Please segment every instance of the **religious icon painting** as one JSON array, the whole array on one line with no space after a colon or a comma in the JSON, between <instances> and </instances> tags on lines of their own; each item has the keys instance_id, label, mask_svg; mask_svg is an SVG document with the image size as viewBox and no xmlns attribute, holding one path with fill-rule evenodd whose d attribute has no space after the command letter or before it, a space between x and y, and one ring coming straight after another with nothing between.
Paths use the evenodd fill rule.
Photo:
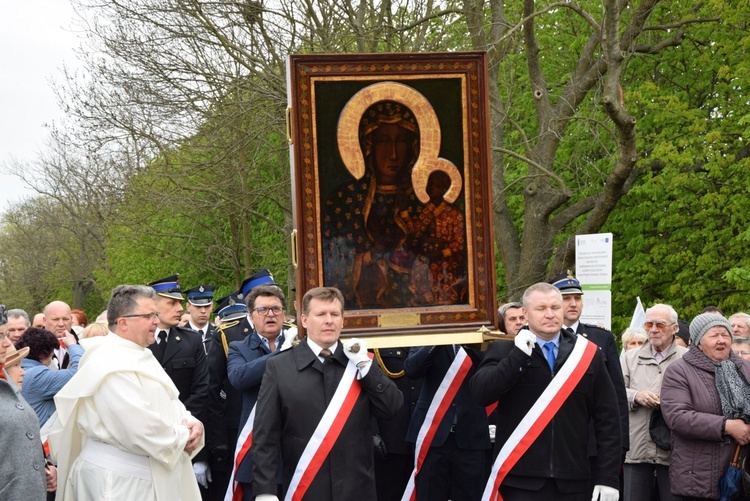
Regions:
<instances>
[{"instance_id":1,"label":"religious icon painting","mask_svg":"<svg viewBox=\"0 0 750 501\"><path fill-rule=\"evenodd\" d=\"M377 343L404 347L403 335L433 336L474 331L496 325L491 192L486 60L484 52L432 54L290 55L288 74L290 102L288 124L291 149L293 204L296 230L293 248L299 294L315 286L332 286L341 289L346 302L345 335L370 336L391 340Z\"/></svg>"}]
</instances>

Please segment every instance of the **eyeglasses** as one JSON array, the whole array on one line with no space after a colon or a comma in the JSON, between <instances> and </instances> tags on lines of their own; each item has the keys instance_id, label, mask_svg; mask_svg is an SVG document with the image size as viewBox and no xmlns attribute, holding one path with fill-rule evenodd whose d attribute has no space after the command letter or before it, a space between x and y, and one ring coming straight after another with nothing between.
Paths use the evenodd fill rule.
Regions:
<instances>
[{"instance_id":1,"label":"eyeglasses","mask_svg":"<svg viewBox=\"0 0 750 501\"><path fill-rule=\"evenodd\" d=\"M672 323L667 323L659 321L655 322L648 321L643 324L644 325L644 329L648 331L649 330L653 328L655 326L660 332L664 332L668 329L667 328L672 326L676 324Z\"/></svg>"},{"instance_id":2,"label":"eyeglasses","mask_svg":"<svg viewBox=\"0 0 750 501\"><path fill-rule=\"evenodd\" d=\"M159 313L157 312L153 312L149 313L139 314L124 315L119 318L134 318L138 317L143 318L149 320L153 320L159 318Z\"/></svg>"},{"instance_id":3,"label":"eyeglasses","mask_svg":"<svg viewBox=\"0 0 750 501\"><path fill-rule=\"evenodd\" d=\"M279 315L285 310L279 306L274 306L272 307L258 307L253 310L262 316L268 316L269 313L273 313L274 316Z\"/></svg>"}]
</instances>

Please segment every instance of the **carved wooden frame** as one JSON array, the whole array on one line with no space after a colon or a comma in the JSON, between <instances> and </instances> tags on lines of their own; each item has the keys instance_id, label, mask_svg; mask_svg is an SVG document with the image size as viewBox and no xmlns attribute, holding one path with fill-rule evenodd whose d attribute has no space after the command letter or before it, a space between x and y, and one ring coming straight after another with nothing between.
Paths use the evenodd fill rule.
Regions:
<instances>
[{"instance_id":1,"label":"carved wooden frame","mask_svg":"<svg viewBox=\"0 0 750 501\"><path fill-rule=\"evenodd\" d=\"M292 243L298 298L311 288L330 284L324 283L321 225L323 191L347 176L342 159L348 149L361 156L359 143L341 135L339 124L357 124L366 104L402 93L414 94L411 105L419 116L422 150L413 169L414 190L420 201L425 202L424 185L417 180L417 172L429 173L425 169L450 171L452 161L463 182L460 192L449 191L444 198L463 209L465 221L468 282L466 301L459 304L428 306L398 305L392 308L346 310L344 335L372 338L371 346L403 346L419 344L444 344L446 340L476 342L476 337L463 334L496 327L497 323L492 217L488 89L486 55L482 52L457 53L359 54L290 55L287 68L289 98L288 121L295 234ZM429 169L420 163L426 150L434 153ZM359 100L359 106L348 106L354 96L364 90L366 95ZM425 112L419 110L426 99ZM439 340L433 336L449 335ZM443 155L452 159L445 163Z\"/></svg>"}]
</instances>

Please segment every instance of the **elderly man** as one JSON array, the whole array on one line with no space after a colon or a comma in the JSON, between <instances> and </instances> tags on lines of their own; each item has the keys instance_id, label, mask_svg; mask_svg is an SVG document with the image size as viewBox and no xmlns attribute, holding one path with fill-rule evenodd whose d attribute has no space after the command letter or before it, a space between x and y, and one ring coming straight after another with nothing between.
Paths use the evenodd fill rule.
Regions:
<instances>
[{"instance_id":1,"label":"elderly man","mask_svg":"<svg viewBox=\"0 0 750 501\"><path fill-rule=\"evenodd\" d=\"M750 339L746 338L735 338L731 345L731 349L738 355L742 358L746 360L750 361Z\"/></svg>"},{"instance_id":2,"label":"elderly man","mask_svg":"<svg viewBox=\"0 0 750 501\"><path fill-rule=\"evenodd\" d=\"M537 283L527 289L522 297L529 328L519 332L514 341L495 341L491 343L483 361L471 382L471 392L479 404L488 405L498 402L495 448L498 453L485 494L486 498L498 489L505 501L530 500L617 500L621 449L619 418L616 394L603 361L601 350L581 336L576 336L563 329L563 300L559 290L549 283ZM596 441L598 468L591 473L588 454L590 422L593 426Z\"/></svg>"},{"instance_id":3,"label":"elderly man","mask_svg":"<svg viewBox=\"0 0 750 501\"><path fill-rule=\"evenodd\" d=\"M253 463L253 489L257 501L277 501L278 467L283 467L283 488L289 497L319 501L349 500L376 501L371 422L373 417L387 418L394 415L402 405L403 397L395 385L368 356L364 342L352 338L344 345L339 340L344 321L344 298L338 289L321 287L309 290L303 298L300 320L307 333L307 338L292 348L268 359L259 393L253 431L252 459Z\"/></svg>"},{"instance_id":4,"label":"elderly man","mask_svg":"<svg viewBox=\"0 0 750 501\"><path fill-rule=\"evenodd\" d=\"M660 398L662 378L666 368L681 357L688 350L675 342L675 337L679 328L677 312L670 306L665 304L656 304L646 310L644 326L650 340L640 348L627 351L621 361L629 407L630 449L626 455L624 467L624 501L640 501L652 498L652 488L654 476L661 501L667 501L675 499L670 490L668 468L671 452L658 447L651 437L649 427L652 413L660 407Z\"/></svg>"},{"instance_id":5,"label":"elderly man","mask_svg":"<svg viewBox=\"0 0 750 501\"><path fill-rule=\"evenodd\" d=\"M189 458L203 447L203 425L189 413L178 397L179 391L147 348L153 341L159 318L154 291L148 287L123 285L113 289L108 306L109 335L85 340L87 351L77 374L55 397L58 411L58 420L49 438L53 453L59 459L59 479L58 500L136 499L141 500L180 499L184 501L198 501L200 496Z\"/></svg>"},{"instance_id":6,"label":"elderly man","mask_svg":"<svg viewBox=\"0 0 750 501\"><path fill-rule=\"evenodd\" d=\"M515 336L526 324L526 318L523 309L523 305L519 302L510 302L501 306L498 310L500 321L501 321L500 330L506 333L506 334Z\"/></svg>"},{"instance_id":7,"label":"elderly man","mask_svg":"<svg viewBox=\"0 0 750 501\"><path fill-rule=\"evenodd\" d=\"M735 338L750 338L750 315L741 311L730 316L728 319L732 328L732 331Z\"/></svg>"},{"instance_id":8,"label":"elderly man","mask_svg":"<svg viewBox=\"0 0 750 501\"><path fill-rule=\"evenodd\" d=\"M71 308L68 304L62 301L54 301L45 306L44 311L44 329L53 333L59 339L64 339L67 333L73 334L77 342L78 337L72 328L73 320ZM60 347L56 349L53 358L53 368L67 369L70 363L70 358L67 352L65 345L61 343Z\"/></svg>"},{"instance_id":9,"label":"elderly man","mask_svg":"<svg viewBox=\"0 0 750 501\"><path fill-rule=\"evenodd\" d=\"M23 309L12 309L7 312L7 329L6 333L12 343L15 345L21 336L30 326L31 322L28 314Z\"/></svg>"}]
</instances>

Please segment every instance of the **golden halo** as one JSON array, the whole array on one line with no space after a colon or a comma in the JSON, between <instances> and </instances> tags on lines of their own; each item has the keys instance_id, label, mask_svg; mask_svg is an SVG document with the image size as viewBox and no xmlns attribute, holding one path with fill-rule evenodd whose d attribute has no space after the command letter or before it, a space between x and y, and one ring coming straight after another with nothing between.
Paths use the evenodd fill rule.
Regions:
<instances>
[{"instance_id":1,"label":"golden halo","mask_svg":"<svg viewBox=\"0 0 750 501\"><path fill-rule=\"evenodd\" d=\"M450 203L454 203L463 187L459 171L453 163L446 159L438 157L441 141L441 132L438 119L432 106L424 96L414 89L402 84L388 81L370 85L357 92L345 106L340 115L337 130L337 143L340 155L346 168L358 180L364 176L366 168L359 141L359 123L364 112L374 103L387 100L398 102L410 108L419 124L420 136L420 153L412 171L412 184L416 195L423 204L430 200L426 192L426 183L430 173L434 170L442 170L451 177L451 187L444 198Z\"/></svg>"}]
</instances>

